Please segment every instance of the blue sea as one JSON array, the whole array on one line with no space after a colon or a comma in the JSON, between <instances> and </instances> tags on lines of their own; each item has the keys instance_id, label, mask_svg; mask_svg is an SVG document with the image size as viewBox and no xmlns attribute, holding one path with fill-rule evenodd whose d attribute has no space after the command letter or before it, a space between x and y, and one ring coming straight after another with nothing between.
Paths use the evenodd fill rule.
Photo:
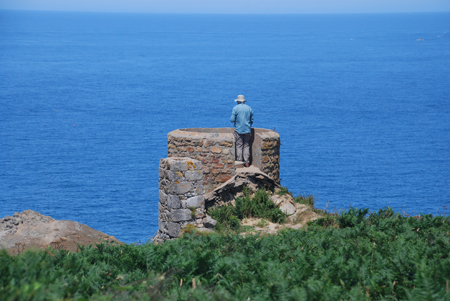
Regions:
<instances>
[{"instance_id":1,"label":"blue sea","mask_svg":"<svg viewBox=\"0 0 450 301\"><path fill-rule=\"evenodd\" d=\"M256 15L192 15L9 11L0 12L0 217L31 209L58 219L78 221L128 243L145 242L157 232L158 184L159 159L167 157L166 134L174 129L193 127L230 127L229 117L237 94L244 94L255 115L254 127L274 129L281 135L281 183L295 194L315 195L317 208L332 210L367 207L372 211L389 206L405 214L447 214L450 203L450 13L394 14Z\"/></svg>"}]
</instances>

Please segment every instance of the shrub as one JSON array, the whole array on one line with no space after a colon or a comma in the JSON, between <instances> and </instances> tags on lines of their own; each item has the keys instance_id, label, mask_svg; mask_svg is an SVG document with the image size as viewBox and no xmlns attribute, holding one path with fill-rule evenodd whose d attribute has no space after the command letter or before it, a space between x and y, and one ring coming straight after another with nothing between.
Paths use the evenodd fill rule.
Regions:
<instances>
[{"instance_id":1,"label":"shrub","mask_svg":"<svg viewBox=\"0 0 450 301\"><path fill-rule=\"evenodd\" d=\"M210 209L208 213L222 225L219 225L218 229L226 229L230 228L235 230L239 229L238 225L238 221L248 217L265 218L277 223L285 221L286 216L270 199L269 193L262 189L259 188L252 199L248 193L244 191L243 196L236 198L234 206L230 204Z\"/></svg>"},{"instance_id":2,"label":"shrub","mask_svg":"<svg viewBox=\"0 0 450 301\"><path fill-rule=\"evenodd\" d=\"M281 186L278 191L277 194L278 195L282 196L283 195L289 195L293 197L292 191L291 193L288 189L288 188Z\"/></svg>"},{"instance_id":3,"label":"shrub","mask_svg":"<svg viewBox=\"0 0 450 301\"><path fill-rule=\"evenodd\" d=\"M338 229L320 226L316 223L305 230L283 230L277 235L245 235L232 234L199 236L187 233L181 238L161 244L130 245L98 244L94 247L81 247L78 253L50 249L11 256L4 251L0 251L0 294L1 300L161 300L393 300L450 300L450 294L445 290L450 280L450 217L423 215L419 218L405 217L388 208L364 215L365 209L344 211L339 217L345 227Z\"/></svg>"},{"instance_id":4,"label":"shrub","mask_svg":"<svg viewBox=\"0 0 450 301\"><path fill-rule=\"evenodd\" d=\"M315 200L314 201L314 196L310 195L305 196L301 195L299 195L294 198L294 202L301 204L309 205L310 206L314 206Z\"/></svg>"}]
</instances>

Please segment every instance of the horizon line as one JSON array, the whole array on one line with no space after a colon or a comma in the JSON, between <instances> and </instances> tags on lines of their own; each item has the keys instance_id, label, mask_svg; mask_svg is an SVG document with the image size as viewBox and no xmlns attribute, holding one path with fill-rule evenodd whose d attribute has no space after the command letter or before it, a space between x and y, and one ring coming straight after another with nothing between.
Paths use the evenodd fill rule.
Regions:
<instances>
[{"instance_id":1,"label":"horizon line","mask_svg":"<svg viewBox=\"0 0 450 301\"><path fill-rule=\"evenodd\" d=\"M11 11L34 12L53 12L76 13L94 13L117 14L147 14L170 15L349 15L366 14L364 15L373 14L410 14L433 13L450 13L450 11L410 11L412 12L404 11L380 12L304 12L300 13L300 12L291 13L287 12L281 13L270 13L254 12L256 13L248 12L244 13L236 12L235 13L229 12L225 13L215 12L146 12L128 11L124 12L118 11L111 11L89 10L60 10L56 9L52 10L46 9L26 9L4 8L0 8L0 11Z\"/></svg>"}]
</instances>

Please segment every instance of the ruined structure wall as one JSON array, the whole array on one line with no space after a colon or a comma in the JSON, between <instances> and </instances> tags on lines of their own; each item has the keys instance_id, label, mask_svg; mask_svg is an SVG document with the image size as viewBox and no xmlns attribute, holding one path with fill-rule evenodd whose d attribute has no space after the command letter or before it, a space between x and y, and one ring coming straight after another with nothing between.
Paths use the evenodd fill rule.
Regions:
<instances>
[{"instance_id":1,"label":"ruined structure wall","mask_svg":"<svg viewBox=\"0 0 450 301\"><path fill-rule=\"evenodd\" d=\"M211 191L234 176L235 172L235 154L233 132L233 128L192 128L190 129L181 129L170 132L167 137L168 147L168 157L187 157L198 160L202 163L202 170L204 175L203 180L203 184L205 191Z\"/></svg>"},{"instance_id":2,"label":"ruined structure wall","mask_svg":"<svg viewBox=\"0 0 450 301\"><path fill-rule=\"evenodd\" d=\"M210 192L234 176L236 171L235 162L235 153L234 128L189 128L187 129L181 129L170 132L167 137L168 147L168 157L187 157L198 160L203 164L202 170L204 175L203 183L204 191ZM252 128L251 148L252 164L271 177L276 183L280 184L279 172L280 144L280 137L278 133L269 129Z\"/></svg>"},{"instance_id":3,"label":"ruined structure wall","mask_svg":"<svg viewBox=\"0 0 450 301\"><path fill-rule=\"evenodd\" d=\"M269 176L278 184L280 183L279 171L280 167L280 145L281 147L280 137L278 133L274 131L265 129L260 129L256 128L254 131L254 136L252 148L252 154L253 160L252 165L258 167L261 171L265 173Z\"/></svg>"},{"instance_id":4,"label":"ruined structure wall","mask_svg":"<svg viewBox=\"0 0 450 301\"><path fill-rule=\"evenodd\" d=\"M159 226L159 230L157 234L158 239L163 241L169 239L178 237L182 234L182 230L190 224L198 227L202 227L205 219L205 204L203 194L203 178L202 165L200 161L189 158L166 158L160 160L159 171L159 214L158 218Z\"/></svg>"}]
</instances>

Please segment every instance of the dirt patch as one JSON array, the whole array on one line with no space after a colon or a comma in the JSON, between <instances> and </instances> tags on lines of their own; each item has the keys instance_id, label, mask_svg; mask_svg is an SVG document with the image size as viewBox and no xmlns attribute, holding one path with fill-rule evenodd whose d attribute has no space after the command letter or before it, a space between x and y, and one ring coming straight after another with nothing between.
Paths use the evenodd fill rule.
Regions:
<instances>
[{"instance_id":1,"label":"dirt patch","mask_svg":"<svg viewBox=\"0 0 450 301\"><path fill-rule=\"evenodd\" d=\"M269 234L276 234L277 232L286 228L295 229L299 229L303 227L310 221L316 220L322 216L313 211L312 207L307 205L300 204L294 203L296 211L295 213L288 217L287 221L281 224L273 223L268 220L257 218L244 218L241 222L242 226L246 229L245 233L250 234L264 233Z\"/></svg>"}]
</instances>

